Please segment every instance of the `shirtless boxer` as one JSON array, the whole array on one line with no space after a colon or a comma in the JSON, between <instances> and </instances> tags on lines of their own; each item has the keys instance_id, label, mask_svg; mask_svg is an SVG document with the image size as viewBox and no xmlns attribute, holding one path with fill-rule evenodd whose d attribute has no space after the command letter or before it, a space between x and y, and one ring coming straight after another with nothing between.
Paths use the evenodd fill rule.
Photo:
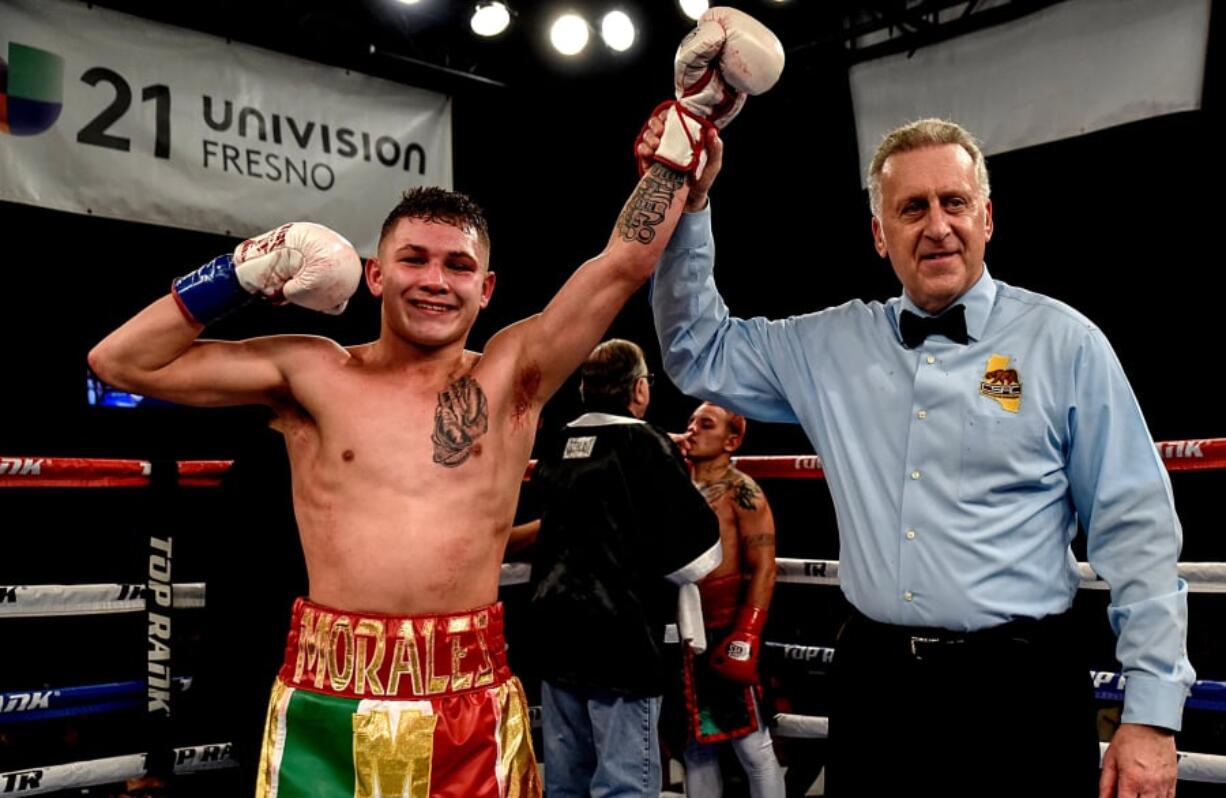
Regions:
<instances>
[{"instance_id":1,"label":"shirtless boxer","mask_svg":"<svg viewBox=\"0 0 1226 798\"><path fill-rule=\"evenodd\" d=\"M470 797L540 794L522 688L506 667L498 592L500 564L542 405L593 348L625 302L648 277L678 216L688 191L683 175L658 164L643 177L625 206L604 251L578 269L542 312L496 333L481 354L464 349L469 330L494 289L486 221L465 196L433 188L409 191L385 221L376 256L364 265L365 282L382 306L381 334L372 342L348 347L316 336L284 335L238 341L200 340L205 325L261 295L321 310L340 311L363 274L358 256L342 237L318 225L292 223L257 238L175 282L174 289L113 332L90 353L89 362L102 379L121 388L189 405L267 404L286 440L292 475L294 507L309 576L310 596L295 603L286 655L270 703L257 795L353 796L454 794Z\"/></svg>"},{"instance_id":2,"label":"shirtless boxer","mask_svg":"<svg viewBox=\"0 0 1226 798\"><path fill-rule=\"evenodd\" d=\"M706 655L687 654L685 684L688 743L684 751L686 794L718 797L723 792L716 745L728 740L745 770L752 798L783 798L784 779L759 711L760 690L757 663L761 647L761 634L775 584L775 528L770 506L756 482L733 466L731 456L742 444L746 429L746 418L705 401L692 414L685 434L678 437L679 446L688 457L692 479L719 519L723 562L699 583L708 640L719 643Z\"/></svg>"},{"instance_id":3,"label":"shirtless boxer","mask_svg":"<svg viewBox=\"0 0 1226 798\"><path fill-rule=\"evenodd\" d=\"M744 92L765 91L782 70L782 48L763 27L738 11L711 12L677 53L677 98L657 110L675 136L645 171L602 253L579 268L542 312L496 333L482 354L464 350L467 335L494 288L485 220L467 198L432 188L410 192L384 223L376 256L365 265L365 283L382 302L381 335L371 343L347 347L317 336L276 336L235 342L197 340L204 327L257 295L338 312L356 287L360 270L355 252L339 235L314 225L292 224L251 240L175 283L175 289L116 330L90 353L90 364L103 380L129 390L193 405L265 404L274 410L290 456L294 504L310 582L310 598L295 604L286 656L270 702L257 794L279 796L463 795L467 798L540 794L522 689L506 667L497 594L501 560L542 405L591 351L627 299L648 279L684 207L689 188L685 175L704 163L708 180L718 171L722 149L716 132L741 109Z\"/></svg>"}]
</instances>

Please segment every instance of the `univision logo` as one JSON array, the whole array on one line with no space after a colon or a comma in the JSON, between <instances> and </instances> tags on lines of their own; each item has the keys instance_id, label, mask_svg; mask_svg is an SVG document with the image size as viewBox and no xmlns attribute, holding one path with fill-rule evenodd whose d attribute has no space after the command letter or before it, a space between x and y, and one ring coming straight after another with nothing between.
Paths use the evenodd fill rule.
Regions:
<instances>
[{"instance_id":1,"label":"univision logo","mask_svg":"<svg viewBox=\"0 0 1226 798\"><path fill-rule=\"evenodd\" d=\"M54 53L10 41L7 62L0 58L0 132L21 136L36 135L50 128L58 118L62 109L62 93L63 59Z\"/></svg>"}]
</instances>

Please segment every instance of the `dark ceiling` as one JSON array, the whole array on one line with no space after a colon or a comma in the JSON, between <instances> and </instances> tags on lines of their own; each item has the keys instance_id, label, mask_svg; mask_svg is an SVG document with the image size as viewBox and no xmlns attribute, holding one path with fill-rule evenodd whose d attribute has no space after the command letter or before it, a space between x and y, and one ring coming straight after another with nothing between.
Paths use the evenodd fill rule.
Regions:
<instances>
[{"instance_id":1,"label":"dark ceiling","mask_svg":"<svg viewBox=\"0 0 1226 798\"><path fill-rule=\"evenodd\" d=\"M638 64L666 60L693 22L681 13L676 0L506 0L514 15L510 30L491 40L472 34L468 23L476 0L422 0L411 6L392 0L212 0L206 3L181 0L101 0L97 5L327 63L452 93L494 84L523 85L562 78L633 75ZM834 55L850 62L892 51L908 50L982 26L997 24L1052 4L1053 0L767 0L725 0L716 4L734 6L753 14L779 34L792 60ZM640 31L635 46L627 53L615 54L593 41L582 56L569 60L553 55L546 38L549 21L564 10L577 10L594 22L614 7L629 13Z\"/></svg>"}]
</instances>

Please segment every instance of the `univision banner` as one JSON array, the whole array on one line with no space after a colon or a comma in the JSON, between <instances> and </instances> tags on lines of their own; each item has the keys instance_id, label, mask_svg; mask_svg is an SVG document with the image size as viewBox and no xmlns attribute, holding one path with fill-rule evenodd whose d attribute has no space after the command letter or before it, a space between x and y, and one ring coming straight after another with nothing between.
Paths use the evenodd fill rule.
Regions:
<instances>
[{"instance_id":1,"label":"univision banner","mask_svg":"<svg viewBox=\"0 0 1226 798\"><path fill-rule=\"evenodd\" d=\"M5 0L0 5L0 199L101 216L247 237L289 221L318 221L349 237L362 254L373 254L381 222L405 188L420 185L452 186L451 103L447 96L301 60L67 0Z\"/></svg>"}]
</instances>

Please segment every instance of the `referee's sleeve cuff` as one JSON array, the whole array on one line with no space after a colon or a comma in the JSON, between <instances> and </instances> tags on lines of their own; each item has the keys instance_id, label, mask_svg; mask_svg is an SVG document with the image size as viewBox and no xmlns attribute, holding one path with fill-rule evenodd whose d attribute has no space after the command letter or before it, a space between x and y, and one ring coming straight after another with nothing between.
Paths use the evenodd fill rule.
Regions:
<instances>
[{"instance_id":1,"label":"referee's sleeve cuff","mask_svg":"<svg viewBox=\"0 0 1226 798\"><path fill-rule=\"evenodd\" d=\"M1162 680L1147 673L1129 674L1125 685L1125 699L1121 722L1144 724L1176 731L1181 729L1183 707L1188 688L1182 683Z\"/></svg>"}]
</instances>

